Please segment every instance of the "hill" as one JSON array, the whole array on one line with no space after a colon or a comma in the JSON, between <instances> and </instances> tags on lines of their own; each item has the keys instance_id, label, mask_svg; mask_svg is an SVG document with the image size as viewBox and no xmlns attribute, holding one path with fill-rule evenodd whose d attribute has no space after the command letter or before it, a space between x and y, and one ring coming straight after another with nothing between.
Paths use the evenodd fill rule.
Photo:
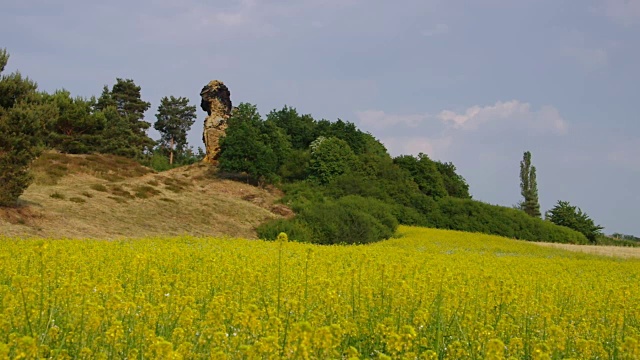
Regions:
<instances>
[{"instance_id":1,"label":"hill","mask_svg":"<svg viewBox=\"0 0 640 360\"><path fill-rule=\"evenodd\" d=\"M162 236L187 234L197 236L222 236L256 238L255 227L269 219L275 219L291 213L288 209L274 203L281 195L277 189L266 190L240 182L220 178L214 166L203 163L182 167L159 173L126 158L110 155L74 155L46 152L32 164L35 181L21 197L21 205L17 208L0 208L0 234L11 236L38 236L52 238L90 238L111 239L125 237Z\"/></svg>"}]
</instances>

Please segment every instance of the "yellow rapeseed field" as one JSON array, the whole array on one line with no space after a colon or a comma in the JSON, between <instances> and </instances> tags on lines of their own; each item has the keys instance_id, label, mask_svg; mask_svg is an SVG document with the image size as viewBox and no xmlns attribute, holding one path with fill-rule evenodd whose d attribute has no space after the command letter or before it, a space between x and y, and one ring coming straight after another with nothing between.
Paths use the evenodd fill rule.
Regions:
<instances>
[{"instance_id":1,"label":"yellow rapeseed field","mask_svg":"<svg viewBox=\"0 0 640 360\"><path fill-rule=\"evenodd\" d=\"M384 359L636 359L640 358L640 262L575 253L484 235L400 226L398 238L366 246L317 246L284 241L268 242L251 240L180 237L113 241L77 240L25 240L0 238L0 358L23 359L47 358L68 359L359 359L369 358Z\"/></svg>"}]
</instances>

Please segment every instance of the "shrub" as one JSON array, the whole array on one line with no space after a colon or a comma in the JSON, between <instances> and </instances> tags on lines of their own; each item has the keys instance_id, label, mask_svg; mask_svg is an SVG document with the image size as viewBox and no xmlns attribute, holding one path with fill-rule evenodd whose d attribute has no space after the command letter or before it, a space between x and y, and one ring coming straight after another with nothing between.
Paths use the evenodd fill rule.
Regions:
<instances>
[{"instance_id":1,"label":"shrub","mask_svg":"<svg viewBox=\"0 0 640 360\"><path fill-rule=\"evenodd\" d=\"M148 161L148 166L158 172L166 171L172 169L173 167L169 162L169 161L168 157L163 154L157 152L152 155Z\"/></svg>"},{"instance_id":2,"label":"shrub","mask_svg":"<svg viewBox=\"0 0 640 360\"><path fill-rule=\"evenodd\" d=\"M521 211L505 207L492 205L477 201L467 199L443 198L437 202L438 206L438 213L428 219L432 226L438 228L490 234L525 240L564 243L584 244L588 243L586 237L578 232L562 226L558 226L548 221L532 217Z\"/></svg>"},{"instance_id":3,"label":"shrub","mask_svg":"<svg viewBox=\"0 0 640 360\"><path fill-rule=\"evenodd\" d=\"M373 217L385 227L381 230L385 239L391 237L397 228L399 224L398 220L393 214L389 207L389 205L379 200L372 198L367 198L359 196L351 195L349 196L343 197L338 200L338 204L343 207L355 211L365 212Z\"/></svg>"},{"instance_id":4,"label":"shrub","mask_svg":"<svg viewBox=\"0 0 640 360\"><path fill-rule=\"evenodd\" d=\"M276 240L279 234L282 232L286 233L291 240L301 242L312 242L313 238L313 234L306 224L296 219L276 219L260 225L256 230L260 239L269 240Z\"/></svg>"},{"instance_id":5,"label":"shrub","mask_svg":"<svg viewBox=\"0 0 640 360\"><path fill-rule=\"evenodd\" d=\"M330 199L320 203L310 203L301 209L299 216L299 221L305 222L313 234L313 242L321 244L365 244L388 238L392 236L398 224L397 220L383 202L355 196L350 196L335 201Z\"/></svg>"}]
</instances>

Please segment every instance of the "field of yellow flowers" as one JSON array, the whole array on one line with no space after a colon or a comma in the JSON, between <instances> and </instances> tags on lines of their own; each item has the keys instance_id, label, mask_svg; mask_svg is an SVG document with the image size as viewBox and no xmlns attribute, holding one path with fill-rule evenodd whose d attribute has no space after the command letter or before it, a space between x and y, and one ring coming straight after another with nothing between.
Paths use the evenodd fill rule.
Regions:
<instances>
[{"instance_id":1,"label":"field of yellow flowers","mask_svg":"<svg viewBox=\"0 0 640 360\"><path fill-rule=\"evenodd\" d=\"M350 359L363 358L434 359L640 359L640 262L575 253L484 235L400 226L398 238L366 246L317 246L284 241L268 242L251 240L180 237L113 241L77 240L24 240L0 238L0 358L159 359Z\"/></svg>"}]
</instances>

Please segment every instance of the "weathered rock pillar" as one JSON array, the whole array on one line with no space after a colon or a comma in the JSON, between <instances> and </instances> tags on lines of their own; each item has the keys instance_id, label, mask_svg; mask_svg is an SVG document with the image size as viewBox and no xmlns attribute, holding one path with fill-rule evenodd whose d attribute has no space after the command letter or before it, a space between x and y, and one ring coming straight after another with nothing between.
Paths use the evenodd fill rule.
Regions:
<instances>
[{"instance_id":1,"label":"weathered rock pillar","mask_svg":"<svg viewBox=\"0 0 640 360\"><path fill-rule=\"evenodd\" d=\"M227 126L227 119L231 116L232 104L230 97L230 92L226 85L222 82L217 80L213 80L206 85L202 90L200 94L201 98L201 107L208 115L204 122L203 140L206 150L206 155L203 161L216 164L220 149L219 143L220 137L224 136Z\"/></svg>"}]
</instances>

